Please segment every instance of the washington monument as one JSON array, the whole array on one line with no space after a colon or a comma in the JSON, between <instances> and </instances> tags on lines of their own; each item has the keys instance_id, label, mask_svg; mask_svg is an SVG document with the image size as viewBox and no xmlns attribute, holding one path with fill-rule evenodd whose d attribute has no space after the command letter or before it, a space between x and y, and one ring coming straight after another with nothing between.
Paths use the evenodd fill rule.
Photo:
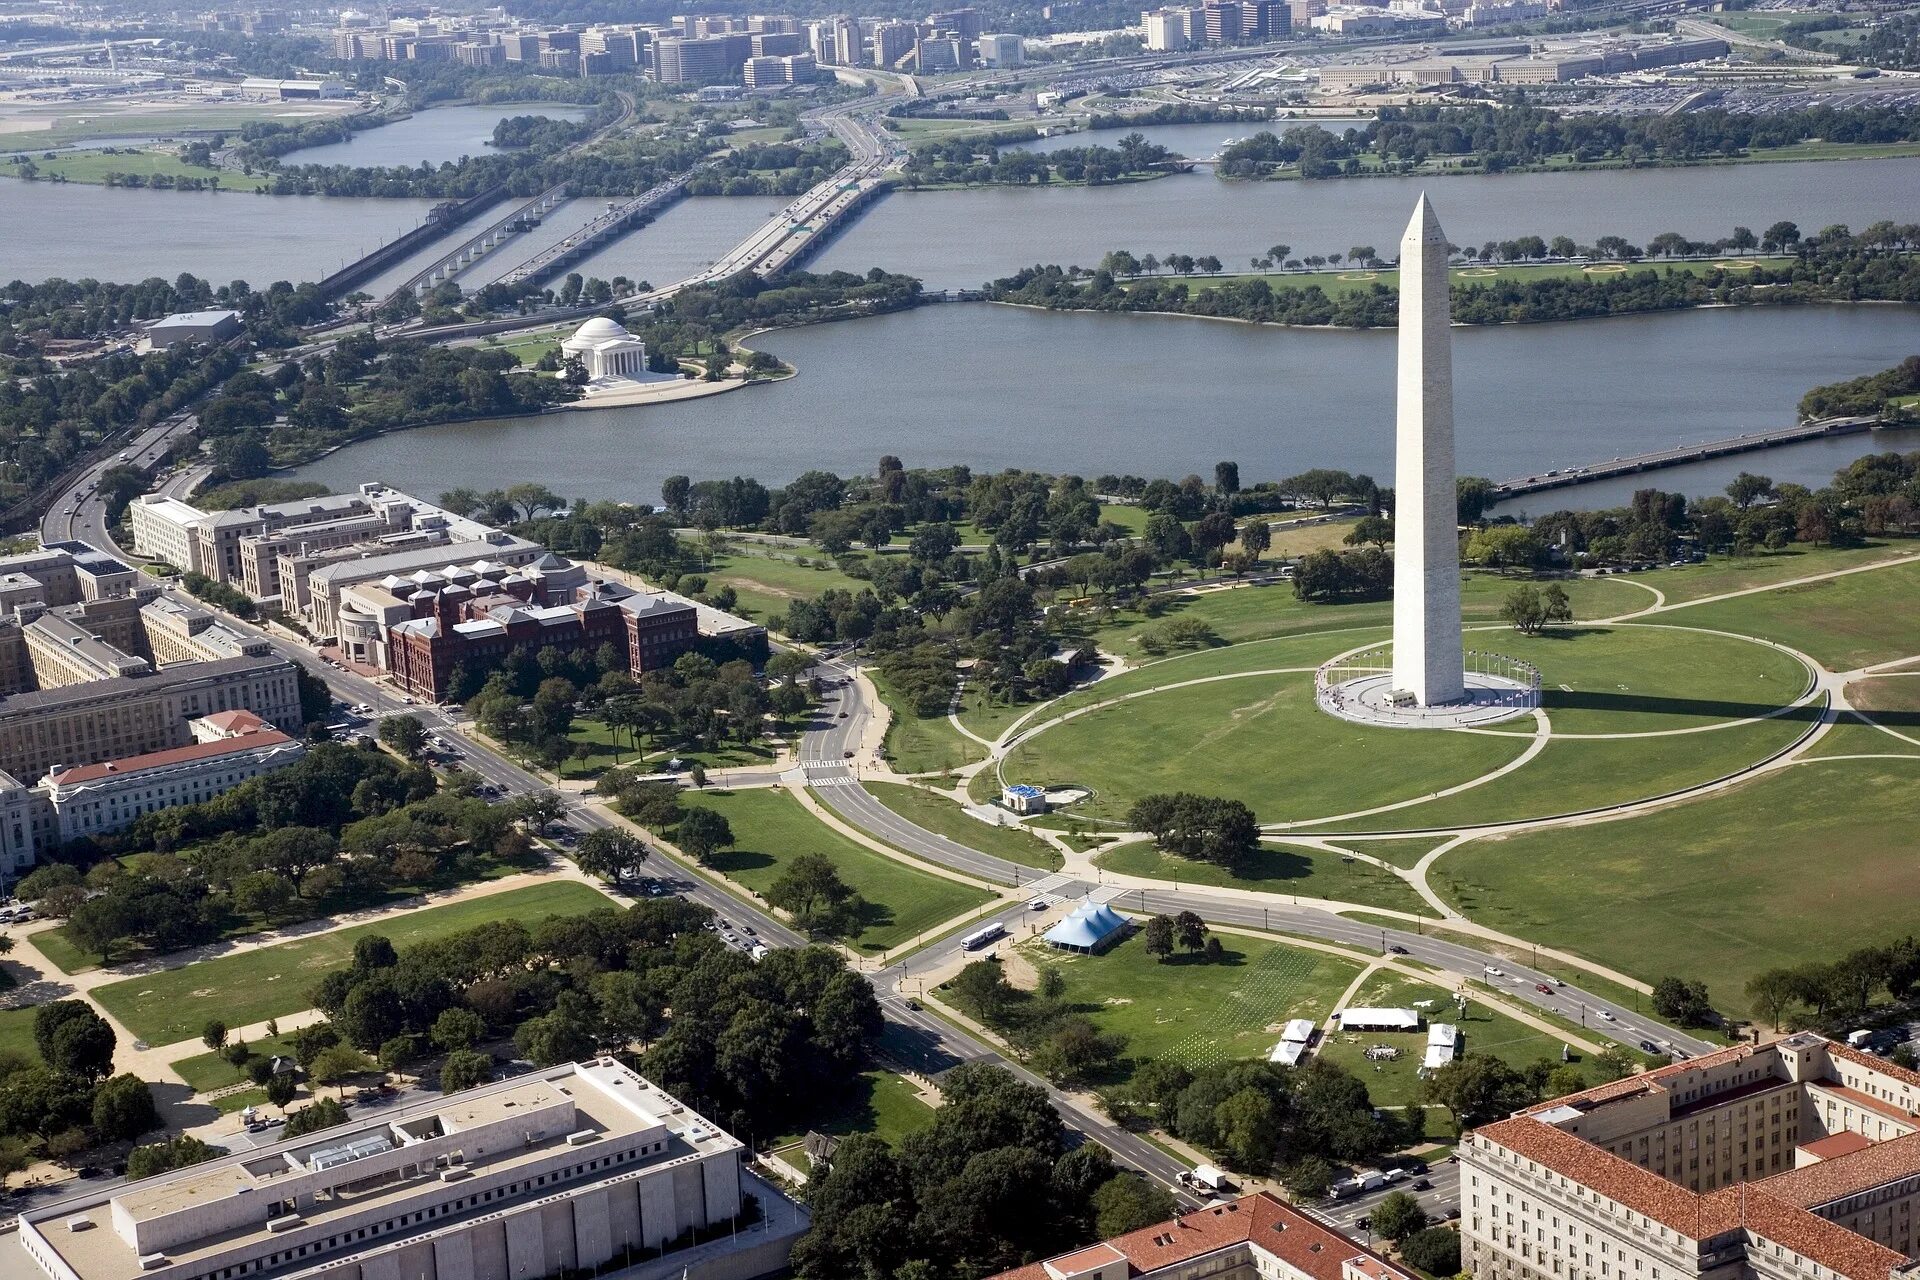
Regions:
<instances>
[{"instance_id":1,"label":"washington monument","mask_svg":"<svg viewBox=\"0 0 1920 1280\"><path fill-rule=\"evenodd\" d=\"M1410 695L1421 708L1454 703L1465 698L1461 621L1447 241L1427 197L1422 195L1401 242L1399 264L1398 366L1394 536L1395 545L1392 671L1392 687L1397 698Z\"/></svg>"}]
</instances>

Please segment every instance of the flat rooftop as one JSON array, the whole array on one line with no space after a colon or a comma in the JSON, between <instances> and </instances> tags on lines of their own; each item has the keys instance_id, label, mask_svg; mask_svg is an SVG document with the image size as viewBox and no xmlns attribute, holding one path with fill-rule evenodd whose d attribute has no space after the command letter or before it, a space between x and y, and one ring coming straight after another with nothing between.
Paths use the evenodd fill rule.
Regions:
<instances>
[{"instance_id":1,"label":"flat rooftop","mask_svg":"<svg viewBox=\"0 0 1920 1280\"><path fill-rule=\"evenodd\" d=\"M476 1179L496 1180L569 1148L571 1135L592 1134L594 1144L661 1135L666 1149L566 1183L539 1187L511 1200L500 1199L336 1249L336 1257L446 1230L471 1218L592 1186L598 1177L615 1177L740 1148L730 1135L611 1058L555 1067L448 1097L433 1094L412 1105L367 1109L347 1124L235 1154L120 1189L77 1198L21 1216L83 1280L137 1280L145 1270L134 1247L115 1227L114 1206L135 1223L148 1223L243 1194L283 1195L314 1177L306 1162L315 1154L373 1138L395 1139L399 1130L436 1136L472 1133L520 1116L557 1116L560 1122L545 1138L466 1156L461 1167ZM439 1168L415 1177L367 1175L357 1161L340 1165L332 1191L300 1209L298 1229L273 1231L266 1219L165 1247L166 1267L181 1267L270 1239L291 1242L325 1239L327 1223L447 1189ZM312 1253L256 1274L311 1268L322 1254Z\"/></svg>"}]
</instances>

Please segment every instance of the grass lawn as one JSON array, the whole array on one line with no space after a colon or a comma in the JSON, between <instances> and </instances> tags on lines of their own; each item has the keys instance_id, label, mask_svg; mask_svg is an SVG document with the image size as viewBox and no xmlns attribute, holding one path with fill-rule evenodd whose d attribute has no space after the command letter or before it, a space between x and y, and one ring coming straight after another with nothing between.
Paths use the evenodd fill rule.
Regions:
<instances>
[{"instance_id":1,"label":"grass lawn","mask_svg":"<svg viewBox=\"0 0 1920 1280\"><path fill-rule=\"evenodd\" d=\"M29 107L9 114L12 122L46 126L0 135L0 152L35 152L83 139L146 136L178 136L185 133L217 131L238 132L244 124L265 120L297 124L302 119L353 113L356 105L334 102L237 104L233 103L168 103L136 99L123 106L96 101L79 104L53 104Z\"/></svg>"},{"instance_id":2,"label":"grass lawn","mask_svg":"<svg viewBox=\"0 0 1920 1280\"><path fill-rule=\"evenodd\" d=\"M968 816L955 802L916 787L886 783L868 783L866 789L890 809L918 825L980 851L1041 870L1057 871L1064 861L1057 850L1041 838L1019 827L991 825Z\"/></svg>"},{"instance_id":3,"label":"grass lawn","mask_svg":"<svg viewBox=\"0 0 1920 1280\"><path fill-rule=\"evenodd\" d=\"M1836 724L1806 754L1813 758L1822 758L1855 755L1888 755L1920 757L1920 747L1849 715ZM1920 737L1920 732L1911 720L1897 729L1909 738ZM1876 719L1894 719L1889 716Z\"/></svg>"},{"instance_id":4,"label":"grass lawn","mask_svg":"<svg viewBox=\"0 0 1920 1280\"><path fill-rule=\"evenodd\" d=\"M1912 798L1920 781L1920 762L1893 761L1810 762L1707 799L1626 821L1477 840L1444 857L1437 887L1472 918L1509 932L1578 952L1650 981L1672 973L1708 981L1716 1008L1736 1015L1746 1012L1745 983L1761 969L1829 958L1852 948L1905 936L1920 916L1920 883L1912 876Z\"/></svg>"},{"instance_id":5,"label":"grass lawn","mask_svg":"<svg viewBox=\"0 0 1920 1280\"><path fill-rule=\"evenodd\" d=\"M105 184L108 173L154 177L216 179L222 188L252 192L270 186L273 179L263 173L250 176L237 171L191 165L172 152L162 151L119 152L114 154L89 151L60 154L52 158L36 157L33 161L43 180L53 177L84 184ZM0 176L14 176L15 166L0 164Z\"/></svg>"},{"instance_id":6,"label":"grass lawn","mask_svg":"<svg viewBox=\"0 0 1920 1280\"><path fill-rule=\"evenodd\" d=\"M715 557L705 573L711 590L723 584L733 586L743 613L761 622L776 621L794 600L811 600L831 588L857 593L869 585L840 571L824 552L799 555L736 541L726 553Z\"/></svg>"},{"instance_id":7,"label":"grass lawn","mask_svg":"<svg viewBox=\"0 0 1920 1280\"><path fill-rule=\"evenodd\" d=\"M1668 793L1719 778L1766 758L1794 741L1808 726L1797 720L1784 717L1707 733L1640 738L1550 741L1540 754L1510 775L1466 792L1388 813L1314 827L1315 832L1416 830L1550 817ZM1444 859L1434 870L1436 881L1444 879L1450 862Z\"/></svg>"},{"instance_id":8,"label":"grass lawn","mask_svg":"<svg viewBox=\"0 0 1920 1280\"><path fill-rule=\"evenodd\" d=\"M1408 1007L1433 1000L1433 1006L1419 1010L1430 1020L1459 1026L1463 1053L1489 1054L1519 1069L1547 1057L1558 1062L1562 1042L1547 1032L1537 1030L1494 1010L1470 995L1465 1016L1459 1014L1450 989L1381 971L1367 979L1351 1002L1356 1007ZM1424 1055L1428 1033L1424 1029L1414 1032L1336 1031L1326 1036L1316 1056L1340 1066L1365 1083L1375 1105L1400 1106L1421 1103L1423 1085L1418 1074ZM1365 1051L1376 1044L1400 1049L1397 1060L1369 1061Z\"/></svg>"},{"instance_id":9,"label":"grass lawn","mask_svg":"<svg viewBox=\"0 0 1920 1280\"><path fill-rule=\"evenodd\" d=\"M249 1106L264 1107L270 1105L265 1088L250 1088L231 1093L212 1100L211 1105L221 1114L232 1114Z\"/></svg>"},{"instance_id":10,"label":"grass lawn","mask_svg":"<svg viewBox=\"0 0 1920 1280\"><path fill-rule=\"evenodd\" d=\"M1498 735L1405 732L1356 724L1324 713L1315 704L1312 674L1253 675L1160 692L1079 716L1022 742L1007 758L1008 781L1048 785L1081 784L1096 790L1078 809L1094 817L1121 819L1132 802L1147 794L1185 790L1244 801L1266 822L1321 818L1419 797L1470 781L1510 762L1524 750L1521 740Z\"/></svg>"},{"instance_id":11,"label":"grass lawn","mask_svg":"<svg viewBox=\"0 0 1920 1280\"><path fill-rule=\"evenodd\" d=\"M116 982L94 989L93 997L135 1035L157 1047L197 1037L207 1021L216 1016L236 1028L310 1008L309 989L323 974L350 964L354 943L363 936L384 935L401 949L505 917L534 922L551 915L568 915L616 905L601 892L575 881L557 881L422 910L399 913L392 918Z\"/></svg>"},{"instance_id":12,"label":"grass lawn","mask_svg":"<svg viewBox=\"0 0 1920 1280\"><path fill-rule=\"evenodd\" d=\"M763 895L778 877L783 863L802 853L822 853L834 863L844 880L869 903L861 931L848 940L858 949L877 952L897 946L925 931L971 911L990 900L991 895L979 889L921 871L852 842L814 818L795 798L777 790L710 792L687 797L689 803L714 809L726 816L735 837L735 847L714 857L711 867L748 888Z\"/></svg>"},{"instance_id":13,"label":"grass lawn","mask_svg":"<svg viewBox=\"0 0 1920 1280\"><path fill-rule=\"evenodd\" d=\"M1713 556L1703 563L1664 569L1631 577L1628 581L1641 582L1662 592L1669 605L1920 553L1920 539L1888 539L1872 541L1860 548L1820 548L1794 546L1775 552L1763 552L1742 556Z\"/></svg>"},{"instance_id":14,"label":"grass lawn","mask_svg":"<svg viewBox=\"0 0 1920 1280\"><path fill-rule=\"evenodd\" d=\"M1541 669L1544 704L1555 733L1646 733L1753 717L1790 705L1806 692L1810 677L1802 662L1771 647L1691 630L1698 609L1677 613L1670 628L1657 616L1653 625L1568 628L1530 637L1508 630L1468 633L1467 645L1531 662ZM1531 734L1531 720L1516 720L1505 726L1514 733Z\"/></svg>"},{"instance_id":15,"label":"grass lawn","mask_svg":"<svg viewBox=\"0 0 1920 1280\"><path fill-rule=\"evenodd\" d=\"M777 1148L800 1142L810 1130L837 1136L866 1133L897 1145L902 1138L931 1124L935 1111L918 1097L914 1086L897 1074L881 1069L870 1069L854 1075L837 1097L818 1099L793 1132L777 1136L765 1146Z\"/></svg>"},{"instance_id":16,"label":"grass lawn","mask_svg":"<svg viewBox=\"0 0 1920 1280\"><path fill-rule=\"evenodd\" d=\"M969 684L963 691L959 716L964 726L981 737L996 741L1015 722L1035 710L1039 703L1033 701L1008 703L992 700L983 688L976 684Z\"/></svg>"},{"instance_id":17,"label":"grass lawn","mask_svg":"<svg viewBox=\"0 0 1920 1280\"><path fill-rule=\"evenodd\" d=\"M1734 256L1707 261L1650 262L1587 264L1581 263L1493 264L1452 267L1449 274L1456 291L1503 282L1529 282L1545 280L1606 278L1619 272L1588 270L1589 266L1611 267L1624 264L1630 272L1650 271L1700 275L1724 262L1766 261L1765 257ZM1318 287L1330 297L1340 297L1378 287L1396 288L1398 272L1390 268L1372 269L1342 265L1334 269L1315 272L1229 273L1213 276L1172 277L1188 286L1189 293L1195 296L1207 290L1261 280L1276 289ZM1855 154L1860 148L1842 147L1842 154ZM1170 279L1164 274L1153 277L1160 282ZM1773 152L1755 152L1770 157Z\"/></svg>"},{"instance_id":18,"label":"grass lawn","mask_svg":"<svg viewBox=\"0 0 1920 1280\"><path fill-rule=\"evenodd\" d=\"M549 351L557 351L561 341L570 331L571 326L538 330L514 335L504 340L490 337L483 341L486 347L507 351L515 355L524 367L531 368Z\"/></svg>"},{"instance_id":19,"label":"grass lawn","mask_svg":"<svg viewBox=\"0 0 1920 1280\"><path fill-rule=\"evenodd\" d=\"M1128 608L1114 611L1110 620L1088 633L1103 649L1144 662L1152 660L1135 640L1140 631L1172 617L1195 617L1211 625L1220 641L1235 643L1296 634L1389 624L1392 604L1382 601L1329 605L1298 601L1287 583L1260 586L1234 586L1153 597L1154 615ZM1634 587L1606 579L1573 580L1565 583L1577 620L1604 617L1644 607L1652 598ZM1517 583L1497 576L1470 573L1462 582L1462 616L1467 623L1497 622L1501 604Z\"/></svg>"},{"instance_id":20,"label":"grass lawn","mask_svg":"<svg viewBox=\"0 0 1920 1280\"><path fill-rule=\"evenodd\" d=\"M247 1079L245 1070L230 1063L220 1052L211 1051L173 1062L172 1067L195 1092L204 1092L229 1086ZM291 1054L292 1050L284 1038L263 1038L248 1043L255 1056L264 1058L282 1054Z\"/></svg>"},{"instance_id":21,"label":"grass lawn","mask_svg":"<svg viewBox=\"0 0 1920 1280\"><path fill-rule=\"evenodd\" d=\"M691 748L662 749L653 747L649 739L642 738L649 748L642 754L634 753L624 730L618 734L617 749L615 731L598 719L581 715L572 722L568 735L570 741L590 747L593 753L583 758L563 760L558 775L565 779L591 779L616 766L638 766L642 761L660 764L671 758L699 762L708 769L748 767L773 761L777 754L773 747L759 744L745 745L729 742L709 751Z\"/></svg>"},{"instance_id":22,"label":"grass lawn","mask_svg":"<svg viewBox=\"0 0 1920 1280\"><path fill-rule=\"evenodd\" d=\"M1831 670L1844 671L1920 653L1920 561L1691 607L1675 612L1668 620L1687 626L1723 629L1762 637L1806 652Z\"/></svg>"},{"instance_id":23,"label":"grass lawn","mask_svg":"<svg viewBox=\"0 0 1920 1280\"><path fill-rule=\"evenodd\" d=\"M1117 874L1178 881L1181 885L1209 885L1240 888L1268 893L1343 901L1424 914L1428 909L1409 884L1379 867L1357 860L1347 861L1337 854L1302 846L1263 844L1258 853L1237 871L1160 852L1149 840L1123 844L1094 857L1095 864Z\"/></svg>"},{"instance_id":24,"label":"grass lawn","mask_svg":"<svg viewBox=\"0 0 1920 1280\"><path fill-rule=\"evenodd\" d=\"M400 903L430 891L442 891L466 883L479 883L542 868L546 863L538 853L515 859L502 859L490 853L475 860L476 875L463 879L448 874L429 883L395 884L376 895L335 899L306 905L315 912L309 919L318 919ZM34 935L35 944L49 961L69 975L98 968L104 958L99 953L78 945L69 935L66 925ZM236 941L270 929L289 927L288 922L257 916L241 916L224 937ZM154 959L135 946L117 949L113 963L124 964L136 959Z\"/></svg>"},{"instance_id":25,"label":"grass lawn","mask_svg":"<svg viewBox=\"0 0 1920 1280\"><path fill-rule=\"evenodd\" d=\"M956 730L944 710L935 715L923 717L917 714L910 699L896 691L878 667L869 669L868 673L877 691L891 713L885 740L885 755L898 771L909 774L932 773L954 769L984 758L987 749Z\"/></svg>"},{"instance_id":26,"label":"grass lawn","mask_svg":"<svg viewBox=\"0 0 1920 1280\"><path fill-rule=\"evenodd\" d=\"M33 1063L39 1063L40 1057L33 1033L35 1006L14 1009L0 1010L0 1056L18 1055Z\"/></svg>"},{"instance_id":27,"label":"grass lawn","mask_svg":"<svg viewBox=\"0 0 1920 1280\"><path fill-rule=\"evenodd\" d=\"M1090 1016L1103 1032L1123 1034L1127 1040L1125 1076L1150 1059L1171 1058L1194 1068L1235 1059L1265 1058L1286 1021L1299 1016L1322 1022L1359 969L1350 961L1332 955L1239 935L1221 934L1226 958L1216 965L1184 953L1163 963L1148 955L1139 930L1105 953L1094 957L1055 952L1039 943L1027 943L1022 951L1031 962L1055 965L1066 979L1065 1002Z\"/></svg>"},{"instance_id":28,"label":"grass lawn","mask_svg":"<svg viewBox=\"0 0 1920 1280\"><path fill-rule=\"evenodd\" d=\"M1873 715L1884 723L1892 723L1915 736L1912 721L1902 721L1906 715L1920 716L1920 670L1902 673L1890 673L1852 682L1847 686L1848 700L1854 707Z\"/></svg>"}]
</instances>

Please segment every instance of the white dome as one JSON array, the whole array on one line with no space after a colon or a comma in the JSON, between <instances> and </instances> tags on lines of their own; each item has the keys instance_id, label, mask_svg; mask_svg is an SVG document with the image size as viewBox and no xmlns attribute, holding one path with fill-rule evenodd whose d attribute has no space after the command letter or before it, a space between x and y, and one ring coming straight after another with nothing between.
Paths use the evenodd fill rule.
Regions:
<instances>
[{"instance_id":1,"label":"white dome","mask_svg":"<svg viewBox=\"0 0 1920 1280\"><path fill-rule=\"evenodd\" d=\"M583 323L572 337L577 341L599 341L629 337L629 333L623 326L606 317L595 317Z\"/></svg>"}]
</instances>

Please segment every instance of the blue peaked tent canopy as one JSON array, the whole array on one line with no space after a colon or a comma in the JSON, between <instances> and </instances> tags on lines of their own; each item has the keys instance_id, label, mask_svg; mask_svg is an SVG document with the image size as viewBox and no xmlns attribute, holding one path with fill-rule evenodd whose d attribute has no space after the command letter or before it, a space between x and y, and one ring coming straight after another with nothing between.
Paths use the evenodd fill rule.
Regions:
<instances>
[{"instance_id":1,"label":"blue peaked tent canopy","mask_svg":"<svg viewBox=\"0 0 1920 1280\"><path fill-rule=\"evenodd\" d=\"M1091 953L1127 929L1127 920L1106 904L1085 899L1071 914L1046 932L1043 939L1053 947Z\"/></svg>"}]
</instances>

